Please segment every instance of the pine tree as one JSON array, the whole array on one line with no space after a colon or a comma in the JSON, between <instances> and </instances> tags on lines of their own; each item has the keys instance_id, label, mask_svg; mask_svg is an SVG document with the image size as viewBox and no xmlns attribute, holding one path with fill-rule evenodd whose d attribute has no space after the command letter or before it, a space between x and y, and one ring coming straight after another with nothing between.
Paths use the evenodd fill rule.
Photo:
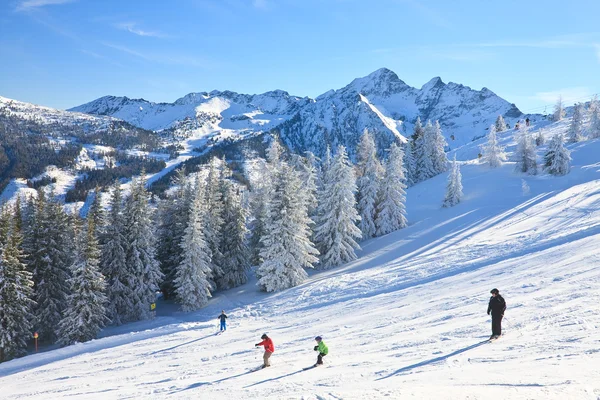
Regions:
<instances>
[{"instance_id":1,"label":"pine tree","mask_svg":"<svg viewBox=\"0 0 600 400\"><path fill-rule=\"evenodd\" d=\"M32 309L34 305L33 296L33 283L31 273L27 271L21 246L22 242L20 199L16 203L11 228L9 214L4 210L0 210L0 363L26 354L27 342L31 335L33 317Z\"/></svg>"},{"instance_id":2,"label":"pine tree","mask_svg":"<svg viewBox=\"0 0 600 400\"><path fill-rule=\"evenodd\" d=\"M112 193L110 203L110 210L107 215L105 233L103 236L101 259L101 270L105 277L106 281L106 293L108 301L107 314L113 324L119 325L127 321L128 315L133 308L133 287L128 286L130 272L128 270L126 258L127 240L125 236L125 230L122 199L120 184L117 180L112 189Z\"/></svg>"},{"instance_id":3,"label":"pine tree","mask_svg":"<svg viewBox=\"0 0 600 400\"><path fill-rule=\"evenodd\" d=\"M502 115L499 115L496 120L495 125L496 132L502 132L507 130L507 126Z\"/></svg>"},{"instance_id":4,"label":"pine tree","mask_svg":"<svg viewBox=\"0 0 600 400\"><path fill-rule=\"evenodd\" d=\"M247 213L242 203L242 197L237 186L228 179L222 182L223 216L222 236L220 246L220 251L222 255L221 266L223 273L221 277L217 280L217 286L223 289L227 289L239 286L247 282L247 272L250 268L249 259L250 253L246 241L247 232L246 223ZM229 178L231 174L230 170L226 168L226 176ZM306 196L306 192L302 189L299 194Z\"/></svg>"},{"instance_id":5,"label":"pine tree","mask_svg":"<svg viewBox=\"0 0 600 400\"><path fill-rule=\"evenodd\" d=\"M568 174L570 170L570 160L571 162L570 152L564 145L564 139L561 133L557 133L552 139L549 144L547 153L546 153L544 158L546 167L549 173L559 176Z\"/></svg>"},{"instance_id":6,"label":"pine tree","mask_svg":"<svg viewBox=\"0 0 600 400\"><path fill-rule=\"evenodd\" d=\"M261 255L263 244L263 239L266 234L266 225L270 219L269 214L270 202L273 196L273 191L274 181L279 171L282 161L283 149L279 142L278 137L273 137L266 151L266 164L259 160L260 165L259 170L260 177L254 180L251 198L253 213L255 219L252 225L251 234L250 245L252 253L252 263L257 266L263 262Z\"/></svg>"},{"instance_id":7,"label":"pine tree","mask_svg":"<svg viewBox=\"0 0 600 400\"><path fill-rule=\"evenodd\" d=\"M545 142L545 140L542 129L540 129L537 134L535 138L535 143L537 147L538 147L542 146Z\"/></svg>"},{"instance_id":8,"label":"pine tree","mask_svg":"<svg viewBox=\"0 0 600 400\"><path fill-rule=\"evenodd\" d=\"M318 180L318 158L311 152L306 152L306 157L302 157L297 155L292 155L292 165L299 174L302 183L302 194L306 197L306 201L308 205L308 210L309 216L313 216L317 206L317 200L316 196Z\"/></svg>"},{"instance_id":9,"label":"pine tree","mask_svg":"<svg viewBox=\"0 0 600 400\"><path fill-rule=\"evenodd\" d=\"M256 172L259 177L248 177L251 183L250 202L253 218L250 224L250 238L251 260L251 265L258 265L262 263L260 252L262 248L261 238L266 234L265 225L268 220L268 205L272 188L266 162L262 158L256 161L259 165Z\"/></svg>"},{"instance_id":10,"label":"pine tree","mask_svg":"<svg viewBox=\"0 0 600 400\"><path fill-rule=\"evenodd\" d=\"M271 218L266 229L266 235L262 238L263 246L261 252L262 262L256 274L260 277L257 284L262 291L272 292L296 286L304 281L307 275L303 268L312 268L318 260L318 253L310 239L309 219L307 212L307 204L304 198L298 195L301 188L302 182L295 170L285 163L281 161L273 183L273 196L269 206L269 214Z\"/></svg>"},{"instance_id":11,"label":"pine tree","mask_svg":"<svg viewBox=\"0 0 600 400\"><path fill-rule=\"evenodd\" d=\"M50 195L50 199L46 199L45 194L39 190L34 220L35 225L32 229L32 238L30 244L30 268L33 273L36 324L35 328L39 335L41 341L54 342L58 336L58 325L67 306L67 298L70 291L69 282L71 275L72 246L70 220L58 202Z\"/></svg>"},{"instance_id":12,"label":"pine tree","mask_svg":"<svg viewBox=\"0 0 600 400\"><path fill-rule=\"evenodd\" d=\"M503 161L506 161L506 156L504 152L504 149L498 142L496 134L496 127L491 124L488 135L488 141L486 145L482 145L483 161L489 164L490 167L493 168L500 167Z\"/></svg>"},{"instance_id":13,"label":"pine tree","mask_svg":"<svg viewBox=\"0 0 600 400\"><path fill-rule=\"evenodd\" d=\"M428 179L436 175L436 171L435 171L432 157L434 152L433 149L433 138L434 134L433 130L433 126L429 120L424 128L422 134L417 135L415 142L416 177L418 182Z\"/></svg>"},{"instance_id":14,"label":"pine tree","mask_svg":"<svg viewBox=\"0 0 600 400\"><path fill-rule=\"evenodd\" d=\"M589 135L590 138L595 139L600 138L600 106L596 106L598 107L594 107L590 120L590 124Z\"/></svg>"},{"instance_id":15,"label":"pine tree","mask_svg":"<svg viewBox=\"0 0 600 400\"><path fill-rule=\"evenodd\" d=\"M99 238L103 235L103 229L105 225L105 213L103 207L102 208L101 192L99 187L96 187L94 194L94 198L90 206L87 217L93 219L96 232L95 233L96 237Z\"/></svg>"},{"instance_id":16,"label":"pine tree","mask_svg":"<svg viewBox=\"0 0 600 400\"><path fill-rule=\"evenodd\" d=\"M462 188L462 177L459 165L456 160L456 155L453 160L450 173L449 173L447 186L443 207L450 207L454 206L459 203L462 199L463 195Z\"/></svg>"},{"instance_id":17,"label":"pine tree","mask_svg":"<svg viewBox=\"0 0 600 400\"><path fill-rule=\"evenodd\" d=\"M517 147L515 155L516 159L516 165L515 170L518 172L527 173L531 175L537 174L537 165L536 148L534 145L530 134L526 128L522 127L515 136L515 140L517 143Z\"/></svg>"},{"instance_id":18,"label":"pine tree","mask_svg":"<svg viewBox=\"0 0 600 400\"><path fill-rule=\"evenodd\" d=\"M406 174L406 183L408 187L413 186L416 182L416 162L414 156L414 142L410 139L404 146L404 163Z\"/></svg>"},{"instance_id":19,"label":"pine tree","mask_svg":"<svg viewBox=\"0 0 600 400\"><path fill-rule=\"evenodd\" d=\"M441 127L437 119L431 130L431 143L430 147L432 164L435 175L442 173L446 171L448 167L448 161L445 149L448 145L442 133Z\"/></svg>"},{"instance_id":20,"label":"pine tree","mask_svg":"<svg viewBox=\"0 0 600 400\"><path fill-rule=\"evenodd\" d=\"M95 234L95 220L90 215L87 220L87 228L80 233L85 239L82 244L77 250L77 256L72 268L73 276L69 281L71 289L71 293L68 298L68 305L64 316L59 325L59 344L68 345L79 342L83 342L95 339L102 328L109 320L106 314L107 298L105 294L106 284L104 276L100 273L100 253L98 241Z\"/></svg>"},{"instance_id":21,"label":"pine tree","mask_svg":"<svg viewBox=\"0 0 600 400\"><path fill-rule=\"evenodd\" d=\"M151 318L152 314L149 306L155 302L155 294L163 277L155 257L155 245L152 219L148 193L145 188L144 178L133 178L131 185L131 194L126 203L124 212L126 247L125 251L127 272L125 278L126 286L133 291L133 307L127 311L125 321L132 321Z\"/></svg>"},{"instance_id":22,"label":"pine tree","mask_svg":"<svg viewBox=\"0 0 600 400\"><path fill-rule=\"evenodd\" d=\"M577 103L574 107L572 119L569 127L568 134L568 141L572 143L577 142L583 140L582 132L583 118L583 107L581 103Z\"/></svg>"},{"instance_id":23,"label":"pine tree","mask_svg":"<svg viewBox=\"0 0 600 400\"><path fill-rule=\"evenodd\" d=\"M373 238L376 234L376 227L375 222L378 198L378 191L383 169L376 155L377 151L372 135L365 129L357 148L357 190L357 209L361 218L359 224L363 239Z\"/></svg>"},{"instance_id":24,"label":"pine tree","mask_svg":"<svg viewBox=\"0 0 600 400\"><path fill-rule=\"evenodd\" d=\"M173 283L175 288L176 296L184 311L195 311L205 306L211 296L212 284L212 266L210 249L205 239L203 225L206 220L206 209L201 205L205 200L205 194L200 179L197 179L194 197L189 212L189 218L181 244L183 252L183 258L176 271L176 275Z\"/></svg>"},{"instance_id":25,"label":"pine tree","mask_svg":"<svg viewBox=\"0 0 600 400\"><path fill-rule=\"evenodd\" d=\"M220 244L222 240L223 218L223 195L222 188L223 184L225 163L214 156L210 163L209 170L206 182L205 197L205 203L207 210L203 224L205 235L205 239L209 247L211 255L212 276L216 283L220 280L224 273L222 268L223 260L223 255L220 249Z\"/></svg>"},{"instance_id":26,"label":"pine tree","mask_svg":"<svg viewBox=\"0 0 600 400\"><path fill-rule=\"evenodd\" d=\"M554 121L559 121L563 119L565 115L565 113L564 106L562 100L562 96L559 96L559 99L558 99L554 109L553 117Z\"/></svg>"},{"instance_id":27,"label":"pine tree","mask_svg":"<svg viewBox=\"0 0 600 400\"><path fill-rule=\"evenodd\" d=\"M156 258L160 265L164 278L161 284L161 291L167 299L175 296L173 282L177 269L183 258L183 252L181 244L189 217L189 212L192 195L190 185L186 177L186 173L185 168L178 168L173 182L176 188L173 194L165 200L160 202L159 209L159 220L157 254Z\"/></svg>"},{"instance_id":28,"label":"pine tree","mask_svg":"<svg viewBox=\"0 0 600 400\"><path fill-rule=\"evenodd\" d=\"M360 248L355 239L361 238L361 232L355 224L361 219L356 209L356 204L354 196L356 192L356 180L353 169L350 163L344 146L339 146L338 151L329 168L324 167L323 182L319 197L320 202L318 219L315 231L315 239L321 255L321 267L327 269L356 259L355 249Z\"/></svg>"},{"instance_id":29,"label":"pine tree","mask_svg":"<svg viewBox=\"0 0 600 400\"><path fill-rule=\"evenodd\" d=\"M405 183L406 179L403 159L404 155L402 149L393 142L389 151L389 155L385 165L385 173L380 186L378 211L376 220L377 230L377 235L380 236L405 227L407 226L405 201L406 201Z\"/></svg>"}]
</instances>

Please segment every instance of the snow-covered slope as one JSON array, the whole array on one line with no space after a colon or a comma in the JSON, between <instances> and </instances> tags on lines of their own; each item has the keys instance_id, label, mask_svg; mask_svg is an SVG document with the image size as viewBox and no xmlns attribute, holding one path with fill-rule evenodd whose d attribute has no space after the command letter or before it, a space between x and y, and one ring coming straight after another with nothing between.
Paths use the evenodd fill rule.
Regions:
<instances>
[{"instance_id":1,"label":"snow-covered slope","mask_svg":"<svg viewBox=\"0 0 600 400\"><path fill-rule=\"evenodd\" d=\"M518 109L486 88L479 91L454 83L444 84L440 78L434 78L420 89L413 88L400 80L396 74L388 69L382 68L363 78L358 78L342 89L328 91L314 100L292 96L286 92L279 90L257 95L247 95L230 92L191 93L173 103L155 103L140 99L106 96L71 110L99 115L110 115L147 129L158 130L170 128L199 129L215 132L230 131L234 133L262 132L274 129L293 150L300 152L310 150L318 154L323 154L327 145L346 144L351 154L364 128L373 131L380 149L386 149L394 138L402 139L411 133L413 124L419 115L423 119L439 119L445 134L453 148L483 134L485 130L499 115L503 115L511 123L522 114Z\"/></svg>"},{"instance_id":2,"label":"snow-covered slope","mask_svg":"<svg viewBox=\"0 0 600 400\"><path fill-rule=\"evenodd\" d=\"M29 121L43 126L54 127L63 127L68 126L81 128L85 130L102 129L106 129L115 119L108 116L102 116L90 115L85 113L65 111L10 99L0 96L0 116L3 118L11 118L24 121Z\"/></svg>"},{"instance_id":3,"label":"snow-covered slope","mask_svg":"<svg viewBox=\"0 0 600 400\"><path fill-rule=\"evenodd\" d=\"M142 398L205 399L403 399L598 399L600 395L600 341L596 335L600 324L600 261L597 250L600 239L600 140L569 145L573 156L573 171L565 177L515 175L512 162L496 170L480 165L468 155L478 153L477 142L457 150L462 166L465 200L453 208L441 209L446 176L439 176L408 189L409 228L364 243L358 260L331 271L313 273L304 285L271 295L257 292L254 283L218 294L207 308L195 313L173 313L171 305L160 303L156 320L107 329L101 339L0 364L1 395L17 399L53 399L63 397L94 399ZM504 325L505 336L489 344L490 320L486 313L489 289L497 286L508 302ZM270 369L249 372L261 363L262 352L253 347L263 332L268 332L277 346ZM316 361L314 336L321 335L331 350L322 368L302 370ZM230 315L228 332L217 336L217 316L222 308ZM547 136L566 128L566 121L543 126ZM512 146L512 131L500 133L500 139ZM526 181L531 191L522 193L522 180Z\"/></svg>"}]
</instances>

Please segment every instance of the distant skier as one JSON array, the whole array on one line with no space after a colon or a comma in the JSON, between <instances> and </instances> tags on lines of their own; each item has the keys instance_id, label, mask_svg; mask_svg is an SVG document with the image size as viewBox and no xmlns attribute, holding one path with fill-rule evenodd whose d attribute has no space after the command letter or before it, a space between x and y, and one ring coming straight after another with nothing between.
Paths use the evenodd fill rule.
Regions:
<instances>
[{"instance_id":1,"label":"distant skier","mask_svg":"<svg viewBox=\"0 0 600 400\"><path fill-rule=\"evenodd\" d=\"M490 299L488 307L487 314L492 316L492 334L490 339L497 339L501 334L501 324L504 313L506 309L506 303L503 297L499 293L498 289L495 288L491 290L492 297Z\"/></svg>"},{"instance_id":2,"label":"distant skier","mask_svg":"<svg viewBox=\"0 0 600 400\"><path fill-rule=\"evenodd\" d=\"M528 118L526 118L525 123L526 121L526 126L529 127L530 125L530 119Z\"/></svg>"},{"instance_id":3,"label":"distant skier","mask_svg":"<svg viewBox=\"0 0 600 400\"><path fill-rule=\"evenodd\" d=\"M516 122L514 129L515 131L519 130L520 126L520 122Z\"/></svg>"},{"instance_id":4,"label":"distant skier","mask_svg":"<svg viewBox=\"0 0 600 400\"><path fill-rule=\"evenodd\" d=\"M219 316L218 319L220 319L220 330L221 332L226 330L226 319L228 318L223 309L222 312Z\"/></svg>"},{"instance_id":5,"label":"distant skier","mask_svg":"<svg viewBox=\"0 0 600 400\"><path fill-rule=\"evenodd\" d=\"M264 339L259 343L255 344L256 347L263 346L264 346L265 351L263 357L264 362L262 368L269 367L270 365L270 361L269 361L271 356L274 352L275 349L274 346L272 339L267 336L267 334L263 334L260 339Z\"/></svg>"},{"instance_id":6,"label":"distant skier","mask_svg":"<svg viewBox=\"0 0 600 400\"><path fill-rule=\"evenodd\" d=\"M316 338L315 336L315 340L318 344L318 345L314 347L314 351L318 351L319 353L317 360L317 363L313 366L323 365L323 357L327 355L328 353L328 348L322 340L321 336L317 336Z\"/></svg>"}]
</instances>

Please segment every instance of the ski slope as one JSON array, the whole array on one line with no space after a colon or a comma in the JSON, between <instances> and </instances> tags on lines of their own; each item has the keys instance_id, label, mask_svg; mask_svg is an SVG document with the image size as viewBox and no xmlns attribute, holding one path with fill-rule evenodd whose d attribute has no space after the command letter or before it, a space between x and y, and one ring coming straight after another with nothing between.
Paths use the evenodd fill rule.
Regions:
<instances>
[{"instance_id":1,"label":"ski slope","mask_svg":"<svg viewBox=\"0 0 600 400\"><path fill-rule=\"evenodd\" d=\"M461 162L465 197L462 203L450 209L441 209L446 180L445 173L408 190L409 228L364 243L356 261L327 272L313 272L305 284L273 295L257 292L254 281L242 287L218 294L205 309L194 313L175 312L173 305L160 303L157 319L104 330L104 338L0 364L0 397L12 399L165 399L490 399L600 399L600 164L600 140L569 145L573 158L572 172L565 177L527 176L513 173L513 162L495 170L476 163L477 142L455 150ZM490 318L485 314L490 290L496 286L509 304L503 326L505 335L491 344L486 341L491 333ZM276 348L270 369L249 372L262 363L262 350L253 348L265 331L273 338ZM315 363L314 336L321 334L330 351L323 367L302 370ZM216 335L221 308L229 315L227 333ZM547 137L566 128L567 121L542 126ZM512 131L498 135L512 150ZM531 189L522 191L523 179Z\"/></svg>"}]
</instances>

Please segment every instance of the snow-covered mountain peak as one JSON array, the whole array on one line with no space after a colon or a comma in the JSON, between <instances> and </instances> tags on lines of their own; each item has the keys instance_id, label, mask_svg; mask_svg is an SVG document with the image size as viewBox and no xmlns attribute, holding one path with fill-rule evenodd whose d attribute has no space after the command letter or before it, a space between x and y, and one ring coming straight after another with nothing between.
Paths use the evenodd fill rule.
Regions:
<instances>
[{"instance_id":1,"label":"snow-covered mountain peak","mask_svg":"<svg viewBox=\"0 0 600 400\"><path fill-rule=\"evenodd\" d=\"M433 89L439 88L443 88L445 85L441 78L439 77L435 77L422 86L421 91L422 92L427 92Z\"/></svg>"},{"instance_id":2,"label":"snow-covered mountain peak","mask_svg":"<svg viewBox=\"0 0 600 400\"><path fill-rule=\"evenodd\" d=\"M396 73L386 68L381 68L364 77L354 79L349 85L337 92L358 92L366 95L375 94L387 96L400 92L408 90L412 88L399 78Z\"/></svg>"}]
</instances>

